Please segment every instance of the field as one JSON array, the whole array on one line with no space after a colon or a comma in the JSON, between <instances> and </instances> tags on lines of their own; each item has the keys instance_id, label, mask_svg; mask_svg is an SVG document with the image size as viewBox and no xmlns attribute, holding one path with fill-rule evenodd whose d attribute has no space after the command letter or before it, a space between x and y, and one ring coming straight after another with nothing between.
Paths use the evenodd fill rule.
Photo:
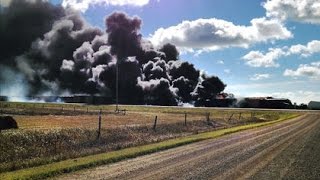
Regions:
<instances>
[{"instance_id":1,"label":"field","mask_svg":"<svg viewBox=\"0 0 320 180\"><path fill-rule=\"evenodd\" d=\"M0 102L0 114L12 116L18 124L19 129L15 130L5 130L0 133L0 172L6 172L24 168L32 167L68 159L107 152L125 148L148 144L179 137L184 137L202 132L213 131L248 124L254 124L260 122L267 122L290 117L298 115L297 113L281 111L260 111L232 109L200 108L154 107L148 106L120 106L120 109L126 109L125 113L114 113L115 106L95 106L79 104L59 104L37 103L16 103ZM101 135L98 139L98 118L101 110ZM157 115L157 125L153 124Z\"/></svg>"}]
</instances>

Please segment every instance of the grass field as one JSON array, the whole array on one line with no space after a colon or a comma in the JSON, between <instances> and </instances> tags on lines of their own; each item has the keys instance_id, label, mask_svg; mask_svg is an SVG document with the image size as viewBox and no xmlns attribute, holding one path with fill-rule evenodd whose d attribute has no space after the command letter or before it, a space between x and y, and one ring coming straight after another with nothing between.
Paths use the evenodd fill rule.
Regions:
<instances>
[{"instance_id":1,"label":"grass field","mask_svg":"<svg viewBox=\"0 0 320 180\"><path fill-rule=\"evenodd\" d=\"M210 108L187 108L165 107L129 106L120 106L121 109L126 109L126 115L114 113L114 106L90 106L79 104L20 103L13 103L1 102L0 107L1 114L11 115L18 123L19 129L15 130L8 130L0 133L0 173L10 172L15 170L49 164L67 159L108 152L131 147L135 147L147 144L164 141L169 139L186 137L187 138L199 133L234 127L240 127L240 125L257 125L260 123L266 123L297 116L298 113L279 111L258 111L240 110L236 109L226 110ZM100 139L97 139L98 115L100 109L102 112L102 129ZM182 142L173 140L174 143L163 147L169 147L185 143L192 142L185 139ZM158 116L156 130L153 129L154 117ZM206 139L201 136L191 141L196 141ZM187 125L185 125L185 112L187 115ZM208 122L207 115L210 112L210 118Z\"/></svg>"}]
</instances>

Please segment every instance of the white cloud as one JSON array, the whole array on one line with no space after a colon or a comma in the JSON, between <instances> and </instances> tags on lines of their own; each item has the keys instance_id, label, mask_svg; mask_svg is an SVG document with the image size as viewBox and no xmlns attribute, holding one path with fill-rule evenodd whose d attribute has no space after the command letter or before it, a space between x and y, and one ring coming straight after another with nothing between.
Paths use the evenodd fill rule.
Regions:
<instances>
[{"instance_id":1,"label":"white cloud","mask_svg":"<svg viewBox=\"0 0 320 180\"><path fill-rule=\"evenodd\" d=\"M246 64L252 67L279 67L279 64L274 61L285 54L286 53L281 50L283 49L275 48L270 48L268 53L267 51L266 55L259 51L250 51L249 53L242 57L242 59L246 61Z\"/></svg>"},{"instance_id":2,"label":"white cloud","mask_svg":"<svg viewBox=\"0 0 320 180\"><path fill-rule=\"evenodd\" d=\"M259 80L266 79L270 78L270 74L254 74L251 78L250 76L250 80L256 81Z\"/></svg>"},{"instance_id":3,"label":"white cloud","mask_svg":"<svg viewBox=\"0 0 320 180\"><path fill-rule=\"evenodd\" d=\"M84 12L88 9L90 5L99 5L116 6L127 6L125 5L135 6L139 7L144 6L148 4L150 0L63 0L62 5L64 7L71 7L74 9Z\"/></svg>"},{"instance_id":4,"label":"white cloud","mask_svg":"<svg viewBox=\"0 0 320 180\"><path fill-rule=\"evenodd\" d=\"M286 81L268 82L269 83L263 82L254 83L238 84L232 84L227 86L226 88L232 92L233 91L243 90L246 92L251 92L247 90L253 89L255 90L262 89L273 89L276 87L282 89L285 87L290 87L294 85L298 85L300 86L304 85L302 84L307 82L300 80L295 80L293 81Z\"/></svg>"},{"instance_id":5,"label":"white cloud","mask_svg":"<svg viewBox=\"0 0 320 180\"><path fill-rule=\"evenodd\" d=\"M224 64L224 61L223 60L219 60L218 59L217 64L222 64L220 65Z\"/></svg>"},{"instance_id":6,"label":"white cloud","mask_svg":"<svg viewBox=\"0 0 320 180\"><path fill-rule=\"evenodd\" d=\"M299 65L299 67L295 70L287 69L285 70L283 75L285 76L296 77L300 77L304 76L309 77L313 79L320 79L320 61L316 62L314 62L310 64L303 64Z\"/></svg>"},{"instance_id":7,"label":"white cloud","mask_svg":"<svg viewBox=\"0 0 320 180\"><path fill-rule=\"evenodd\" d=\"M305 45L303 45L299 44L291 46L288 51L288 54L297 54L302 56L303 57L307 57L316 53L319 53L320 51L320 41L318 40L314 40L309 42Z\"/></svg>"},{"instance_id":8,"label":"white cloud","mask_svg":"<svg viewBox=\"0 0 320 180\"><path fill-rule=\"evenodd\" d=\"M297 44L290 47L284 46L286 47L278 48L270 48L266 53L259 51L250 51L249 53L242 57L246 62L247 65L254 67L277 67L280 65L275 61L282 57L288 56L291 55L298 55L302 57L307 57L312 55L316 53L320 53L320 41L318 40L314 40L309 42L305 45Z\"/></svg>"},{"instance_id":9,"label":"white cloud","mask_svg":"<svg viewBox=\"0 0 320 180\"><path fill-rule=\"evenodd\" d=\"M224 69L224 71L226 74L230 74L231 72L231 70L229 69Z\"/></svg>"},{"instance_id":10,"label":"white cloud","mask_svg":"<svg viewBox=\"0 0 320 180\"><path fill-rule=\"evenodd\" d=\"M151 35L150 39L155 46L160 46L166 43L171 43L176 45L179 49L194 52L195 50L201 52L212 51L230 47L238 47L247 48L254 43L271 41L275 40L286 39L293 37L292 33L278 20L274 19L268 19L264 18L256 18L251 21L251 26L236 25L231 22L215 18L207 19L199 19L192 21L184 21L177 25L166 28L160 28Z\"/></svg>"},{"instance_id":11,"label":"white cloud","mask_svg":"<svg viewBox=\"0 0 320 180\"><path fill-rule=\"evenodd\" d=\"M283 21L288 20L302 22L317 24L319 24L320 22L320 1L318 0L269 0L263 4L263 6L266 10L266 16L270 18L275 18L279 19Z\"/></svg>"}]
</instances>

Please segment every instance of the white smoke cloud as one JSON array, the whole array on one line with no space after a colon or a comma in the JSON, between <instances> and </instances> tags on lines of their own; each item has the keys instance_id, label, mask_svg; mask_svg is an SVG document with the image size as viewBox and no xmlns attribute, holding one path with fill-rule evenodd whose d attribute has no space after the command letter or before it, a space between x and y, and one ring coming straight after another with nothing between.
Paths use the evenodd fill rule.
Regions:
<instances>
[{"instance_id":1,"label":"white smoke cloud","mask_svg":"<svg viewBox=\"0 0 320 180\"><path fill-rule=\"evenodd\" d=\"M6 7L10 5L9 4L11 3L11 0L1 0L0 2L0 6Z\"/></svg>"},{"instance_id":2,"label":"white smoke cloud","mask_svg":"<svg viewBox=\"0 0 320 180\"><path fill-rule=\"evenodd\" d=\"M74 69L74 65L75 63L71 60L63 60L62 63L60 70L66 70L73 71Z\"/></svg>"},{"instance_id":3,"label":"white smoke cloud","mask_svg":"<svg viewBox=\"0 0 320 180\"><path fill-rule=\"evenodd\" d=\"M2 77L1 80L0 95L5 96L7 96L9 101L26 101L27 92L29 91L29 88L26 82L25 76L22 74L14 71L8 67L2 66L0 69L0 77Z\"/></svg>"}]
</instances>

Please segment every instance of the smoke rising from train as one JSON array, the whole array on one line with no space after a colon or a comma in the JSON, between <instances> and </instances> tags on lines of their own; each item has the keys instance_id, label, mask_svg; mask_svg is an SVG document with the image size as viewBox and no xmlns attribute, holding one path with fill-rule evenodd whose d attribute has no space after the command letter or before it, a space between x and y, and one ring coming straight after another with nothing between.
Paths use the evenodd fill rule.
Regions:
<instances>
[{"instance_id":1,"label":"smoke rising from train","mask_svg":"<svg viewBox=\"0 0 320 180\"><path fill-rule=\"evenodd\" d=\"M165 44L159 48L154 47L147 39L142 37L140 30L143 21L138 17L130 17L122 12L114 12L105 18L105 30L92 26L86 22L79 12L69 9L65 9L60 6L53 5L45 1L12 0L11 4L7 7L3 7L0 16L0 44L1 48L0 65L0 79L2 95L13 95L7 93L11 89L20 90L24 96L49 95L80 94L115 97L116 85L116 62L119 66L119 103L137 104L176 105L180 103L194 103L200 106L214 98L219 93L223 91L226 85L216 76L209 76L202 74L191 63L179 59L179 52L173 44ZM19 78L19 83L14 81Z\"/></svg>"}]
</instances>

